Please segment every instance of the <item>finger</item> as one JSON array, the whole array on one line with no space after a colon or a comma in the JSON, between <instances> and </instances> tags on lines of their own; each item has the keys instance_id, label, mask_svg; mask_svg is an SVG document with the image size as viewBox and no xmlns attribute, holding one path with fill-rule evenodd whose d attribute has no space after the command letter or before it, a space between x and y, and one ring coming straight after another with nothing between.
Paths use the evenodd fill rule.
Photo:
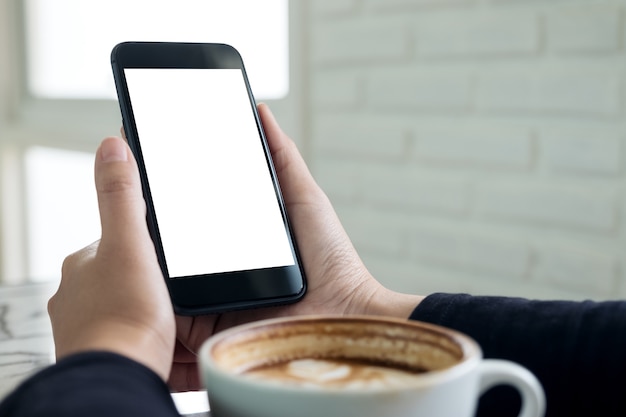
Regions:
<instances>
[{"instance_id":1,"label":"finger","mask_svg":"<svg viewBox=\"0 0 626 417\"><path fill-rule=\"evenodd\" d=\"M147 232L145 216L145 203L143 199L141 186L137 168L133 155L124 141L120 138L111 137L104 140L96 153L95 170L95 179L99 205L102 231L102 243L110 242L123 243L122 237L130 237L144 239Z\"/></svg>"}]
</instances>

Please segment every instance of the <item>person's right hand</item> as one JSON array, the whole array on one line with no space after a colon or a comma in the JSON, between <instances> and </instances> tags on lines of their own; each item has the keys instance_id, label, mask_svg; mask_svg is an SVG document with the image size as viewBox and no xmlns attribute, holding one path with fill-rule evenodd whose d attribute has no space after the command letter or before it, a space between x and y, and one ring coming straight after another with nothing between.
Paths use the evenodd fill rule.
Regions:
<instances>
[{"instance_id":1,"label":"person's right hand","mask_svg":"<svg viewBox=\"0 0 626 417\"><path fill-rule=\"evenodd\" d=\"M106 138L95 154L95 179L102 230L101 239L67 257L63 263L61 280L58 290L49 302L48 309L51 321L57 359L88 351L106 351L121 354L147 366L165 380L169 377L176 338L175 317L167 289L146 224L146 206L143 198L137 165L129 147L119 138Z\"/></svg>"},{"instance_id":2,"label":"person's right hand","mask_svg":"<svg viewBox=\"0 0 626 417\"><path fill-rule=\"evenodd\" d=\"M233 312L219 315L193 317L177 317L177 336L178 340L170 382L171 389L178 391L201 389L197 374L196 353L203 342L214 333L237 324L268 318L309 314L377 314L407 318L420 301L422 297L395 293L381 286L372 276L363 264L341 224L329 200L313 178L295 145L280 128L267 106L260 104L258 109L268 142L290 220L293 227L308 282L307 293L302 301L286 306Z\"/></svg>"}]
</instances>

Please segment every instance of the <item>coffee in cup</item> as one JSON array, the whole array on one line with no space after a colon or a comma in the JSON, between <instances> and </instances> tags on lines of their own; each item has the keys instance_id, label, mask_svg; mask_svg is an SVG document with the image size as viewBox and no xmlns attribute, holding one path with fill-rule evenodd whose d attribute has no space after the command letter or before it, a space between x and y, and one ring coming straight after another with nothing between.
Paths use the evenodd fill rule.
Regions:
<instances>
[{"instance_id":1,"label":"coffee in cup","mask_svg":"<svg viewBox=\"0 0 626 417\"><path fill-rule=\"evenodd\" d=\"M505 361L483 360L479 346L469 337L449 329L415 321L363 316L307 316L262 321L233 328L213 336L200 349L201 374L207 388L212 415L218 417L356 416L360 417L389 416L473 416L480 393L497 384L510 384L519 389L523 400L522 417L543 416L545 402L541 386L531 373L517 364Z\"/></svg>"}]
</instances>

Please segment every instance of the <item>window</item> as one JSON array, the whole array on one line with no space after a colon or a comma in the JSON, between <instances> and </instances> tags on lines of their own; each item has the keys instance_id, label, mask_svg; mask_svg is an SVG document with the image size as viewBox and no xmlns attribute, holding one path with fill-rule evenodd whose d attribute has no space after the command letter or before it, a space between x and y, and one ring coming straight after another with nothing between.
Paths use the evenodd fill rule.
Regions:
<instances>
[{"instance_id":1,"label":"window","mask_svg":"<svg viewBox=\"0 0 626 417\"><path fill-rule=\"evenodd\" d=\"M100 233L96 195L93 183L93 154L89 153L34 146L27 148L24 156L26 179L26 210L29 274L28 278L33 281L53 280L58 278L60 270L60 260L70 253L96 240Z\"/></svg>"},{"instance_id":2,"label":"window","mask_svg":"<svg viewBox=\"0 0 626 417\"><path fill-rule=\"evenodd\" d=\"M130 40L155 41L223 42L235 46L242 54L255 96L263 101L287 100L290 94L288 0L257 1L253 0L180 0L175 2L162 0L12 0L0 7L1 22L13 22L14 27L0 24L0 35L13 40L4 50L0 43L0 59L4 59L15 78L0 86L0 98L10 103L6 117L0 113L0 160L2 176L0 215L1 281L35 281L59 279L62 257L99 238L99 224L93 181L93 153L102 137L118 133L120 121L109 60L111 48L117 43Z\"/></svg>"},{"instance_id":3,"label":"window","mask_svg":"<svg viewBox=\"0 0 626 417\"><path fill-rule=\"evenodd\" d=\"M239 50L244 59L255 96L262 99L284 98L288 90L288 47L287 0L258 1L252 0L209 1L205 0L90 0L27 0L25 9L28 88L36 96L50 98L116 98L109 62L110 51L116 43L127 41L172 41L229 43Z\"/></svg>"}]
</instances>

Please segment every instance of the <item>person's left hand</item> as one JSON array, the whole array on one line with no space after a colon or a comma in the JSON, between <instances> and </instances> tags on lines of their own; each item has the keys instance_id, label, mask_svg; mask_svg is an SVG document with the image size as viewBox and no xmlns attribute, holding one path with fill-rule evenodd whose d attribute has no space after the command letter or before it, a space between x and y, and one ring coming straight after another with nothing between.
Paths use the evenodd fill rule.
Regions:
<instances>
[{"instance_id":1,"label":"person's left hand","mask_svg":"<svg viewBox=\"0 0 626 417\"><path fill-rule=\"evenodd\" d=\"M101 350L118 353L144 364L156 372L163 380L167 380L170 374L176 334L174 315L167 290L146 225L146 214L136 162L126 143L120 138L106 138L96 153L95 178L102 228L101 240L67 257L63 265L62 279L58 290L49 302L48 308L52 324L57 360L77 352Z\"/></svg>"}]
</instances>

